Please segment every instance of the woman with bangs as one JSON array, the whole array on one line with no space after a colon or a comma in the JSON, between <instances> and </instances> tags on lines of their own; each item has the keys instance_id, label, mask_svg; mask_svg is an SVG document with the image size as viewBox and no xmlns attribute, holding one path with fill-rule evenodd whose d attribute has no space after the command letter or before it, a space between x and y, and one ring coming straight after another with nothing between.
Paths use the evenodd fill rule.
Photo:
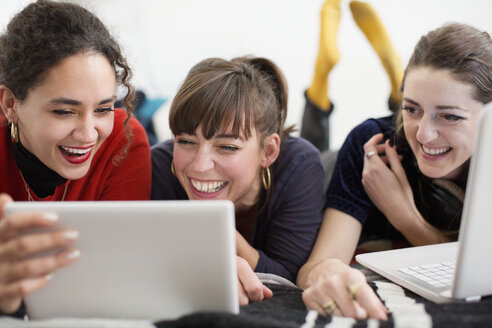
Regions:
<instances>
[{"instance_id":1,"label":"woman with bangs","mask_svg":"<svg viewBox=\"0 0 492 328\"><path fill-rule=\"evenodd\" d=\"M260 283L253 271L274 274L295 282L299 268L307 260L315 239L322 218L324 173L319 153L309 142L289 135L293 128L284 126L287 110L287 88L283 75L275 64L268 59L252 57L241 57L229 61L216 58L204 60L192 68L173 101L170 112L169 123L175 138L152 147L152 199L201 200L219 199L232 201L235 205L236 221L236 243L238 259L238 276L240 283L241 304L246 304L250 301L259 301L272 295L271 291Z\"/></svg>"}]
</instances>

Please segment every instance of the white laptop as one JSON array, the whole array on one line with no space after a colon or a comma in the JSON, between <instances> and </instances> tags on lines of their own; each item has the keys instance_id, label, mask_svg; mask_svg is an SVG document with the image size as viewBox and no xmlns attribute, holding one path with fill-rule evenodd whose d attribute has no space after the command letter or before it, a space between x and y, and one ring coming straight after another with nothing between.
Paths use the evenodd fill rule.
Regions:
<instances>
[{"instance_id":1,"label":"white laptop","mask_svg":"<svg viewBox=\"0 0 492 328\"><path fill-rule=\"evenodd\" d=\"M123 202L11 202L4 208L7 213L18 211L48 211L58 213L60 218L57 225L76 229L81 233L75 245L82 251L80 257L76 263L56 271L48 285L25 298L26 309L31 319L58 318L110 318L156 320L171 319L197 311L222 311L239 314L235 249L234 206L230 201L127 201Z\"/></svg>"},{"instance_id":2,"label":"white laptop","mask_svg":"<svg viewBox=\"0 0 492 328\"><path fill-rule=\"evenodd\" d=\"M492 261L490 254L492 247L492 168L492 103L488 103L481 112L478 132L470 167L459 238L458 242L448 243L362 254L356 256L356 260L361 264L392 281L434 302L441 303L462 300L474 300L486 295L492 295Z\"/></svg>"}]
</instances>

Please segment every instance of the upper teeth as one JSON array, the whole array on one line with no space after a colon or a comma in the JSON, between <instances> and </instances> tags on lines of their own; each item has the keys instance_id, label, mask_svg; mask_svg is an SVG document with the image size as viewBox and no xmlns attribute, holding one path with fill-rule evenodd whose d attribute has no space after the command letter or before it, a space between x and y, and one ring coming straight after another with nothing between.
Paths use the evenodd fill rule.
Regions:
<instances>
[{"instance_id":1,"label":"upper teeth","mask_svg":"<svg viewBox=\"0 0 492 328\"><path fill-rule=\"evenodd\" d=\"M222 188L226 183L225 181L217 182L219 181L209 182L201 182L193 180L191 180L193 187L202 192L209 192L207 193L215 192Z\"/></svg>"},{"instance_id":2,"label":"upper teeth","mask_svg":"<svg viewBox=\"0 0 492 328\"><path fill-rule=\"evenodd\" d=\"M424 146L422 146L423 151L427 154L432 155L438 155L446 152L451 148L449 147L431 148Z\"/></svg>"},{"instance_id":3,"label":"upper teeth","mask_svg":"<svg viewBox=\"0 0 492 328\"><path fill-rule=\"evenodd\" d=\"M88 153L91 149L91 148L82 149L78 148L73 148L64 146L60 146L64 151L70 153L74 154L81 155Z\"/></svg>"}]
</instances>

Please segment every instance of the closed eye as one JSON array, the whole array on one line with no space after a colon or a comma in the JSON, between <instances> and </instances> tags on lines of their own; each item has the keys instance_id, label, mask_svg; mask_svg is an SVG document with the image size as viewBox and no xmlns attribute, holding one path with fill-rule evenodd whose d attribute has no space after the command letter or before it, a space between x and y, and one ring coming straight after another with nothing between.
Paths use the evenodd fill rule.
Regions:
<instances>
[{"instance_id":1,"label":"closed eye","mask_svg":"<svg viewBox=\"0 0 492 328\"><path fill-rule=\"evenodd\" d=\"M410 114L413 114L414 115L419 113L420 111L420 110L414 107L408 106L404 106L406 107L401 108L406 111Z\"/></svg>"},{"instance_id":2,"label":"closed eye","mask_svg":"<svg viewBox=\"0 0 492 328\"><path fill-rule=\"evenodd\" d=\"M69 109L55 109L51 111L57 116L65 117L74 114L74 111Z\"/></svg>"},{"instance_id":3,"label":"closed eye","mask_svg":"<svg viewBox=\"0 0 492 328\"><path fill-rule=\"evenodd\" d=\"M220 145L222 146L218 146L222 149L227 151L234 152L239 150L239 147L231 145Z\"/></svg>"},{"instance_id":4,"label":"closed eye","mask_svg":"<svg viewBox=\"0 0 492 328\"><path fill-rule=\"evenodd\" d=\"M446 120L450 122L457 122L463 119L463 117L457 115L451 114L445 114L441 116Z\"/></svg>"},{"instance_id":5,"label":"closed eye","mask_svg":"<svg viewBox=\"0 0 492 328\"><path fill-rule=\"evenodd\" d=\"M112 112L114 111L113 107L100 107L95 110L95 112L102 114L103 114L107 113Z\"/></svg>"},{"instance_id":6,"label":"closed eye","mask_svg":"<svg viewBox=\"0 0 492 328\"><path fill-rule=\"evenodd\" d=\"M176 142L179 144L184 145L190 145L194 144L194 142L190 140L187 139L177 138Z\"/></svg>"}]
</instances>

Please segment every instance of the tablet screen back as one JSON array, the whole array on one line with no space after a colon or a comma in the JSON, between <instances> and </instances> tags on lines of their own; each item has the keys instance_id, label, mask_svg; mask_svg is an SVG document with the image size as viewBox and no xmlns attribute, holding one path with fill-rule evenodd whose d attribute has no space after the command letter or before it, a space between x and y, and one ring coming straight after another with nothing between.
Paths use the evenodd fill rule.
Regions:
<instances>
[{"instance_id":1,"label":"tablet screen back","mask_svg":"<svg viewBox=\"0 0 492 328\"><path fill-rule=\"evenodd\" d=\"M7 213L15 211L49 211L59 213L58 226L76 229L80 234L75 246L81 251L80 258L73 264L55 271L53 278L47 286L25 298L27 311L31 319L38 319L58 317L78 317L121 318L154 320L171 319L197 311L222 311L238 313L235 249L234 208L230 201L128 201L124 202L10 202L5 209Z\"/></svg>"}]
</instances>

